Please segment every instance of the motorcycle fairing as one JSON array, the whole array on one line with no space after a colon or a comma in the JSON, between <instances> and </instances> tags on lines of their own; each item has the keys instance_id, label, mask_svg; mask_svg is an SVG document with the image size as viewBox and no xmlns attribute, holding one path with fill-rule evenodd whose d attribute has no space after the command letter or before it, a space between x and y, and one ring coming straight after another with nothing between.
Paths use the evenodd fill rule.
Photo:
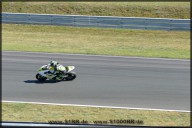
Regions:
<instances>
[{"instance_id":1,"label":"motorcycle fairing","mask_svg":"<svg viewBox=\"0 0 192 128\"><path fill-rule=\"evenodd\" d=\"M47 72L51 71L49 70L43 70L38 73L43 76L49 78L47 79L51 79L56 76Z\"/></svg>"},{"instance_id":2,"label":"motorcycle fairing","mask_svg":"<svg viewBox=\"0 0 192 128\"><path fill-rule=\"evenodd\" d=\"M69 72L75 69L75 67L73 66L67 66L66 68L67 72Z\"/></svg>"}]
</instances>

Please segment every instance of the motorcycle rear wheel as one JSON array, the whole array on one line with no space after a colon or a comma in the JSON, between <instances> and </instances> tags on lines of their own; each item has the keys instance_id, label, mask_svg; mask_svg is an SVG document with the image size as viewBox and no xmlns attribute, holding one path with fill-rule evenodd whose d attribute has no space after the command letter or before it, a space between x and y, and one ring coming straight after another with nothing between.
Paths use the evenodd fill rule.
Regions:
<instances>
[{"instance_id":1,"label":"motorcycle rear wheel","mask_svg":"<svg viewBox=\"0 0 192 128\"><path fill-rule=\"evenodd\" d=\"M67 81L71 81L75 79L77 75L76 74L75 72L69 72L68 74L67 72L67 77L63 80Z\"/></svg>"}]
</instances>

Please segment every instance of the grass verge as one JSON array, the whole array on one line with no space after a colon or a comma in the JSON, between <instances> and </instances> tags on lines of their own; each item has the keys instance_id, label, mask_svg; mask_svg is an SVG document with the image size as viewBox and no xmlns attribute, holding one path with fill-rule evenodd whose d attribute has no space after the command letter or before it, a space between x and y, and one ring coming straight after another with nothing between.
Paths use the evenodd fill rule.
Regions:
<instances>
[{"instance_id":1,"label":"grass verge","mask_svg":"<svg viewBox=\"0 0 192 128\"><path fill-rule=\"evenodd\" d=\"M170 31L161 31L139 30L118 29L102 28L80 28L76 27L56 26L27 25L7 24L2 24L2 50L22 51L43 52L73 53L74 54L95 54L106 55L129 56L156 57L163 58L175 58L190 59L190 32Z\"/></svg>"},{"instance_id":2,"label":"grass verge","mask_svg":"<svg viewBox=\"0 0 192 128\"><path fill-rule=\"evenodd\" d=\"M50 121L60 121L65 122L65 120L77 120L81 121L86 120L89 124L93 124L97 121L106 121L110 122L110 120L133 120L137 121L138 120L144 123L115 123L113 124L122 125L129 125L150 126L189 126L190 124L190 113L188 112L176 112L145 110L130 110L126 109L104 108L92 107L70 106L48 105L39 104L21 103L12 103L2 102L2 120L5 121L12 121L33 122L44 122L48 123ZM97 122L99 124L102 124L101 122ZM114 125L109 123L108 123L108 125ZM107 123L103 122L103 124Z\"/></svg>"},{"instance_id":3,"label":"grass verge","mask_svg":"<svg viewBox=\"0 0 192 128\"><path fill-rule=\"evenodd\" d=\"M59 14L80 15L90 15L111 16L116 16L135 17L144 17L165 18L173 18L186 19L190 19L190 2L144 2L146 1L140 2L88 2L60 2L56 1L58 2L2 2L2 11L5 12L27 13L36 13L55 14Z\"/></svg>"}]
</instances>

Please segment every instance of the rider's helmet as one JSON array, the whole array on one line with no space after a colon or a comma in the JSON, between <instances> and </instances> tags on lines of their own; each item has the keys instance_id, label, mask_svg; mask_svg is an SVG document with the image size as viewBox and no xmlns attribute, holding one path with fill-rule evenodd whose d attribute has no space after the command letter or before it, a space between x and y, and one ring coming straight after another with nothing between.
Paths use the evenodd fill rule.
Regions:
<instances>
[{"instance_id":1,"label":"rider's helmet","mask_svg":"<svg viewBox=\"0 0 192 128\"><path fill-rule=\"evenodd\" d=\"M57 66L59 63L56 61L51 61L50 64L50 66Z\"/></svg>"}]
</instances>

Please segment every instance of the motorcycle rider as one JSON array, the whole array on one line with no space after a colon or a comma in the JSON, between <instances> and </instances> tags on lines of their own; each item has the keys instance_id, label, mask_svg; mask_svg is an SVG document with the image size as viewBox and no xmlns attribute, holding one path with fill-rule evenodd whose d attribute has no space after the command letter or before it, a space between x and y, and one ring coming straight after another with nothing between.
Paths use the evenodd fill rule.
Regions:
<instances>
[{"instance_id":1,"label":"motorcycle rider","mask_svg":"<svg viewBox=\"0 0 192 128\"><path fill-rule=\"evenodd\" d=\"M49 65L49 69L51 73L55 74L56 70L57 72L57 66L60 64L56 61L52 61L47 65Z\"/></svg>"},{"instance_id":2,"label":"motorcycle rider","mask_svg":"<svg viewBox=\"0 0 192 128\"><path fill-rule=\"evenodd\" d=\"M60 67L60 64L56 61L52 60L54 61L52 61L48 64L49 70L49 72L47 72L51 75L54 74L58 76L59 74L57 71L59 70L57 69L59 65ZM66 71L63 71L64 75Z\"/></svg>"}]
</instances>

